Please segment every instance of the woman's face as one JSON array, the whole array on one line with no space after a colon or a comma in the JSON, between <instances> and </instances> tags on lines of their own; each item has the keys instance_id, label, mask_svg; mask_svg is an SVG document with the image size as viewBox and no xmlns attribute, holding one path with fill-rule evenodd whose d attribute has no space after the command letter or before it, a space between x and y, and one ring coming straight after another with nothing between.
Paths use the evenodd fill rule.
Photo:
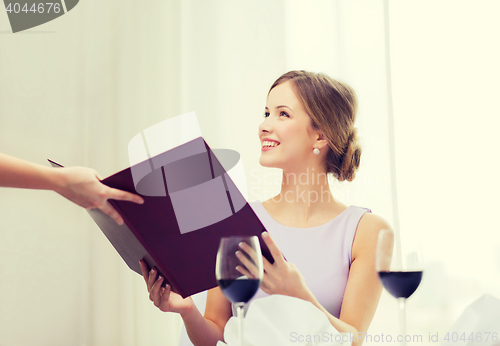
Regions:
<instances>
[{"instance_id":1,"label":"woman's face","mask_svg":"<svg viewBox=\"0 0 500 346\"><path fill-rule=\"evenodd\" d=\"M261 154L259 162L263 166L280 168L291 171L302 170L304 166L312 164L314 155L313 150L316 145L319 134L318 130L314 130L311 125L311 120L302 103L296 95L290 80L279 85L272 89L268 96L265 112L265 118L259 127L259 137L261 141Z\"/></svg>"}]
</instances>

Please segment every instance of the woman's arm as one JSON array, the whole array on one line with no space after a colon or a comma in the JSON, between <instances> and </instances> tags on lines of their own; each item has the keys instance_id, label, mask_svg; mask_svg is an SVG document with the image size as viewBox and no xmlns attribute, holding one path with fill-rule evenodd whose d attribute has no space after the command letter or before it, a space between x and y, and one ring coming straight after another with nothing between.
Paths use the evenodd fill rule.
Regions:
<instances>
[{"instance_id":1,"label":"woman's arm","mask_svg":"<svg viewBox=\"0 0 500 346\"><path fill-rule=\"evenodd\" d=\"M377 239L379 231L383 229L392 229L383 218L367 212L361 219L358 225L352 248L352 259L351 266L342 304L340 316L341 320L356 328L358 333L354 345L361 345L375 313L381 295L382 289L375 267L375 259Z\"/></svg>"},{"instance_id":2,"label":"woman's arm","mask_svg":"<svg viewBox=\"0 0 500 346\"><path fill-rule=\"evenodd\" d=\"M218 287L208 290L205 316L202 316L190 297L184 299L176 293L170 291L170 287L162 288L163 277L157 277L157 273L155 269L148 271L148 267L144 261L140 261L141 268L143 276L146 282L150 298L161 311L179 313L185 325L187 333L192 343L197 346L215 346L219 340L223 340L223 333L224 327L231 316L231 306L229 302L222 293Z\"/></svg>"},{"instance_id":3,"label":"woman's arm","mask_svg":"<svg viewBox=\"0 0 500 346\"><path fill-rule=\"evenodd\" d=\"M189 316L182 316L183 320L185 324L187 333L194 345L216 345L217 341L222 340L223 342L223 334L224 328L227 322L232 315L231 307L230 303L223 294L219 287L217 287L207 291L207 299L204 317L200 314ZM198 327L204 323L196 323L201 316L205 321L205 328L201 329ZM197 316L194 318L191 316Z\"/></svg>"},{"instance_id":4,"label":"woman's arm","mask_svg":"<svg viewBox=\"0 0 500 346\"><path fill-rule=\"evenodd\" d=\"M109 199L122 200L142 204L144 200L140 196L127 192L111 188L101 183L97 174L94 170L82 167L57 168L47 167L29 162L0 153L0 187L8 187L52 190L78 205L87 209L98 208L111 217L119 224L123 224L123 219L107 200Z\"/></svg>"},{"instance_id":5,"label":"woman's arm","mask_svg":"<svg viewBox=\"0 0 500 346\"><path fill-rule=\"evenodd\" d=\"M354 241L352 247L352 258L350 271L343 299L339 319L332 315L322 306L311 293L305 299L310 301L327 315L332 325L340 332L348 332L353 333L354 343L352 344L358 346L363 344L366 333L375 313L380 297L382 290L375 267L375 252L378 234L381 229L390 229L388 223L377 215L367 213L361 219L358 225Z\"/></svg>"}]
</instances>

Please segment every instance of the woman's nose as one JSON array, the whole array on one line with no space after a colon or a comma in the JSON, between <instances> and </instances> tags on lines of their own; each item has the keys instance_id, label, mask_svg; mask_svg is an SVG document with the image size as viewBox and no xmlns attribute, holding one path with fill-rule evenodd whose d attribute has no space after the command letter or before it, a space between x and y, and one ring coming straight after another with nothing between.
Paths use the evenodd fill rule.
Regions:
<instances>
[{"instance_id":1,"label":"woman's nose","mask_svg":"<svg viewBox=\"0 0 500 346\"><path fill-rule=\"evenodd\" d=\"M270 120L269 117L265 117L263 121L259 126L259 134L262 133L266 132L267 133L272 131L272 125Z\"/></svg>"}]
</instances>

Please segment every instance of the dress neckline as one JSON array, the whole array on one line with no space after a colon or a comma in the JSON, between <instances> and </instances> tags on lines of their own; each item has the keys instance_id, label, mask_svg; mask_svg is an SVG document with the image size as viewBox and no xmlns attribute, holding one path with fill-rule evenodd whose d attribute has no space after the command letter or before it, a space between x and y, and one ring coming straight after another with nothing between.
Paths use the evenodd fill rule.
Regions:
<instances>
[{"instance_id":1,"label":"dress neckline","mask_svg":"<svg viewBox=\"0 0 500 346\"><path fill-rule=\"evenodd\" d=\"M322 228L334 222L338 219L350 209L354 206L349 206L335 217L327 222L317 226L309 227L296 227L284 225L276 220L271 216L263 205L261 201L256 201L252 203L255 203L259 205L259 206L267 216L273 222L278 225L282 227L297 230L312 230Z\"/></svg>"}]
</instances>

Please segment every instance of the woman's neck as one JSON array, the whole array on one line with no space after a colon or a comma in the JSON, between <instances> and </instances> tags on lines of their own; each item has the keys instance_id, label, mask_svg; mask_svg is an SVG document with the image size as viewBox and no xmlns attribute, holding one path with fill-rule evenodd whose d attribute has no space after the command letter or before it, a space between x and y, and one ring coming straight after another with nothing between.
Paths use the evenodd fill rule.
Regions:
<instances>
[{"instance_id":1,"label":"woman's neck","mask_svg":"<svg viewBox=\"0 0 500 346\"><path fill-rule=\"evenodd\" d=\"M299 219L304 221L323 213L327 210L331 210L331 207L336 204L330 189L326 169L306 167L303 171L283 171L282 184L280 193L271 200L280 211L289 214L295 215Z\"/></svg>"}]
</instances>

